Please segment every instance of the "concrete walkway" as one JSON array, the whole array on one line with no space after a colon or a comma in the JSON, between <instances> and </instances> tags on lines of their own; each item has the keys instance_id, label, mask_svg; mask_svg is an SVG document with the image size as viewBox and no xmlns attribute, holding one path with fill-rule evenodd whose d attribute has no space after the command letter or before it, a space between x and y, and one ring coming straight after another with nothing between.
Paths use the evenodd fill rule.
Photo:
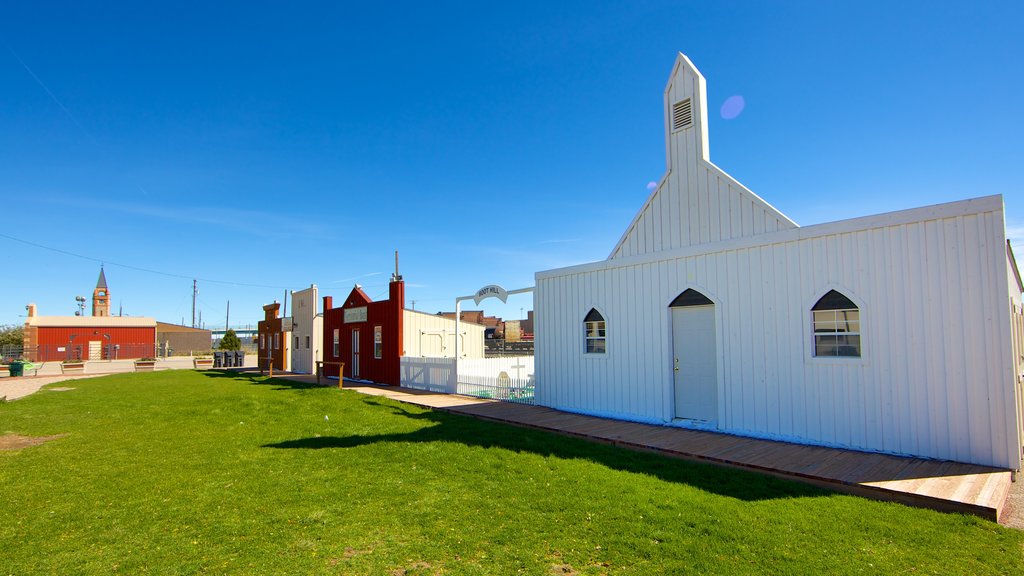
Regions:
<instances>
[{"instance_id":1,"label":"concrete walkway","mask_svg":"<svg viewBox=\"0 0 1024 576\"><path fill-rule=\"evenodd\" d=\"M39 363L39 370L29 370L24 377L0 377L0 399L15 400L30 395L44 386L62 381L80 379L112 374L135 372L134 360L115 360L111 361L86 361L84 373L75 375L63 374L60 362L51 362ZM155 367L156 371L194 368L192 357L182 356L159 359ZM255 355L246 355L244 368L256 368Z\"/></svg>"}]
</instances>

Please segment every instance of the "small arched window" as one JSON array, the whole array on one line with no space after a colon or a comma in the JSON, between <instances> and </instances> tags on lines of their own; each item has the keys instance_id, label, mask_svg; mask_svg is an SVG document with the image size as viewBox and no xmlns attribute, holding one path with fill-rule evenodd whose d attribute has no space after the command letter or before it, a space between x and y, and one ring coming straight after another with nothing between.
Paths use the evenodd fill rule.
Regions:
<instances>
[{"instance_id":1,"label":"small arched window","mask_svg":"<svg viewBox=\"0 0 1024 576\"><path fill-rule=\"evenodd\" d=\"M595 309L591 309L584 319L585 352L588 354L604 354L606 351L606 325L605 320L601 314Z\"/></svg>"},{"instance_id":2,"label":"small arched window","mask_svg":"<svg viewBox=\"0 0 1024 576\"><path fill-rule=\"evenodd\" d=\"M859 309L849 298L832 289L820 299L812 308L812 326L814 337L814 357L861 357L861 342Z\"/></svg>"}]
</instances>

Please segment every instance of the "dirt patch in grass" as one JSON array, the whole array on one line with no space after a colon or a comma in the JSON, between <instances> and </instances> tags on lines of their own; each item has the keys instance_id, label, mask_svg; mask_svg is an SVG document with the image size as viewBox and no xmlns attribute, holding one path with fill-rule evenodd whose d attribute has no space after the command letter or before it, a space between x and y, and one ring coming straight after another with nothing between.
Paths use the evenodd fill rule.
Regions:
<instances>
[{"instance_id":1,"label":"dirt patch in grass","mask_svg":"<svg viewBox=\"0 0 1024 576\"><path fill-rule=\"evenodd\" d=\"M59 434L47 436L25 436L17 434L7 434L5 435L0 435L0 450L19 450L23 448L39 445L47 442L67 436L67 434Z\"/></svg>"}]
</instances>

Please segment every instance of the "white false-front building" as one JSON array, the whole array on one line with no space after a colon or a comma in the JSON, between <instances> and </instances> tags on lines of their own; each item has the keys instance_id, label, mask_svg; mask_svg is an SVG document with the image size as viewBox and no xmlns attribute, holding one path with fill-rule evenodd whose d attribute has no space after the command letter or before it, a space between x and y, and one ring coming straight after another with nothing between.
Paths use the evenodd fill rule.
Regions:
<instances>
[{"instance_id":1,"label":"white false-front building","mask_svg":"<svg viewBox=\"0 0 1024 576\"><path fill-rule=\"evenodd\" d=\"M799 226L709 161L705 80L689 60L680 53L664 94L667 171L605 261L536 273L537 403L558 409L627 420L700 428L771 439L982 464L1018 470L1021 460L1021 283L1006 239L1002 196L992 196L811 226Z\"/></svg>"},{"instance_id":2,"label":"white false-front building","mask_svg":"<svg viewBox=\"0 0 1024 576\"><path fill-rule=\"evenodd\" d=\"M323 360L323 314L319 310L318 287L314 284L307 289L291 292L292 304L292 315L289 323L292 337L291 358L290 368L294 373L313 374L316 370L316 362Z\"/></svg>"}]
</instances>

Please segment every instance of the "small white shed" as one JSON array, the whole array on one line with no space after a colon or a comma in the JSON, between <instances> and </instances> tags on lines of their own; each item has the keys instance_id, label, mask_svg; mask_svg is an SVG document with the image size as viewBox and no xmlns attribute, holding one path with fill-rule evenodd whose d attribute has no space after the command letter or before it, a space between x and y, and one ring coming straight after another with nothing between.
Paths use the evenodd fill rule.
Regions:
<instances>
[{"instance_id":1,"label":"small white shed","mask_svg":"<svg viewBox=\"0 0 1024 576\"><path fill-rule=\"evenodd\" d=\"M1021 286L1006 239L1002 197L991 196L801 228L709 160L705 80L689 60L680 53L664 93L667 171L605 261L536 273L537 403L559 409L628 420L719 430L735 434L854 449L960 461L1019 470L1021 461Z\"/></svg>"}]
</instances>

